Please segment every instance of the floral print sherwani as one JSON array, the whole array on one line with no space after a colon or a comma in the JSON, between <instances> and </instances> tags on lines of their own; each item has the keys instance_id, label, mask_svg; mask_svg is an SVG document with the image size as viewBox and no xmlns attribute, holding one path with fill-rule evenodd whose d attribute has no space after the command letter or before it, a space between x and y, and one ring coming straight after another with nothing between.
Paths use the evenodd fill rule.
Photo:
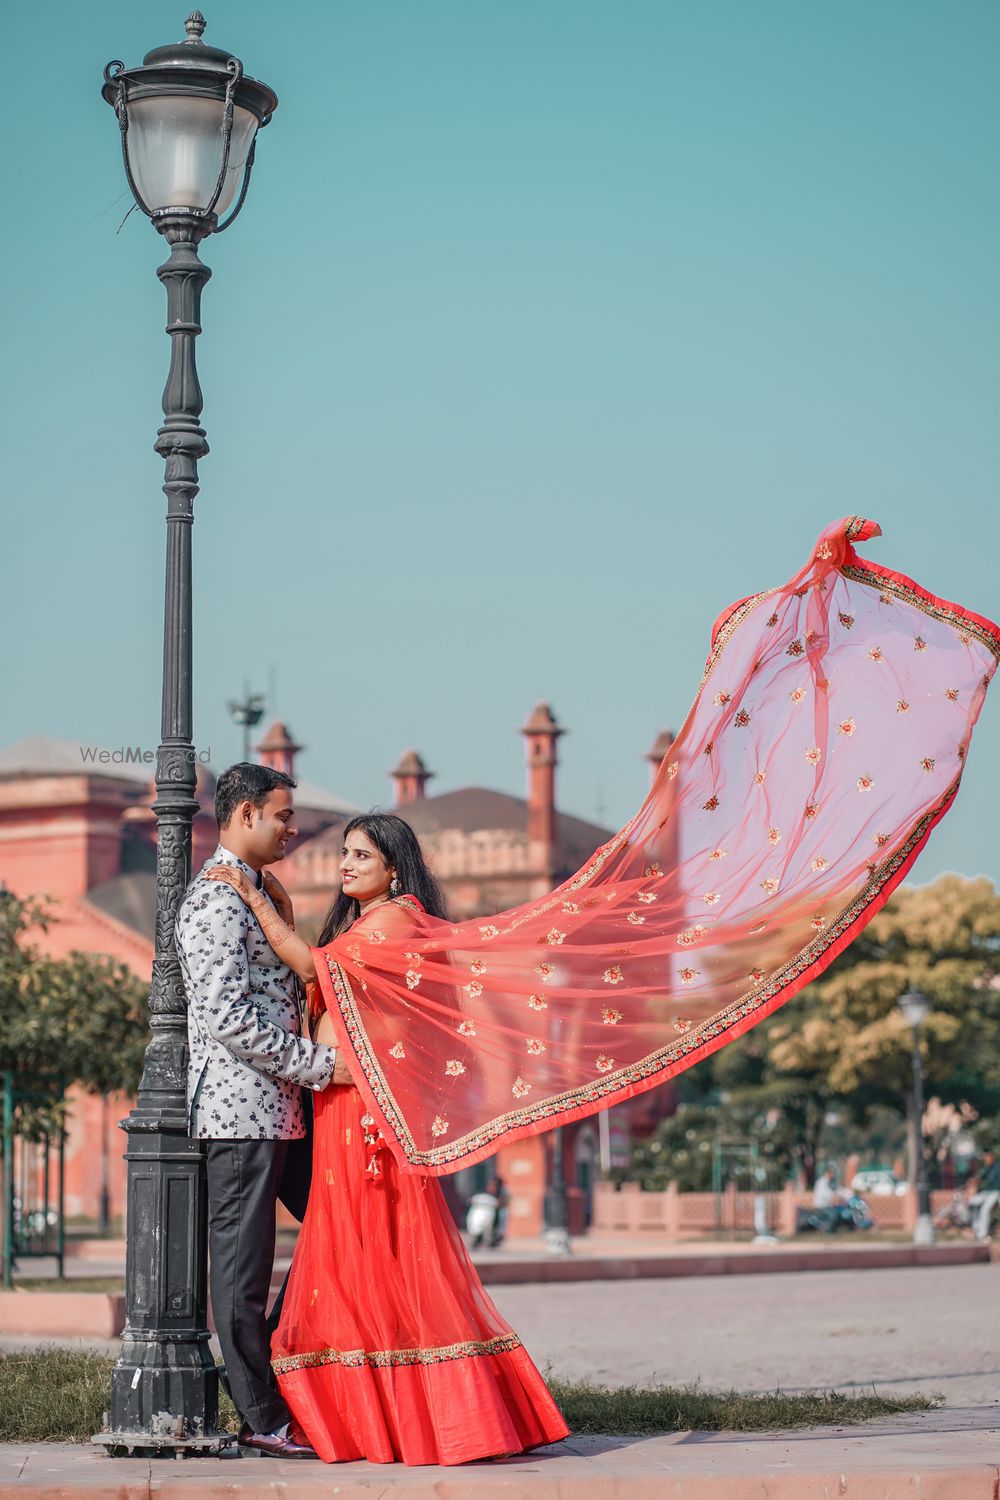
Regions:
<instances>
[{"instance_id":1,"label":"floral print sherwani","mask_svg":"<svg viewBox=\"0 0 1000 1500\"><path fill-rule=\"evenodd\" d=\"M230 886L200 878L201 873L188 887L178 912L175 935L188 1002L188 1102L190 1135L204 1139L298 1139L307 1134L300 1087L323 1090L332 1078L336 1050L300 1036L302 1008L299 983L292 970L275 955L250 910ZM220 844L202 870L224 863L241 868L256 885L257 873Z\"/></svg>"}]
</instances>

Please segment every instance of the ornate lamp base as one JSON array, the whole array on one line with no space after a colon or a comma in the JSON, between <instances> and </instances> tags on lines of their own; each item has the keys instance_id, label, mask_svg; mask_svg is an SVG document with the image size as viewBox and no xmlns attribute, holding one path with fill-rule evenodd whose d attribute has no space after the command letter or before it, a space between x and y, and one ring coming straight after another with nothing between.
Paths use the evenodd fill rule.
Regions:
<instances>
[{"instance_id":1,"label":"ornate lamp base","mask_svg":"<svg viewBox=\"0 0 1000 1500\"><path fill-rule=\"evenodd\" d=\"M132 1433L117 1433L105 1431L94 1436L91 1441L106 1448L109 1456L118 1457L157 1458L219 1456L229 1447L236 1444L235 1435L227 1433L208 1434L201 1437L185 1437L172 1435L160 1446L150 1446L150 1438ZM168 1413L164 1413L165 1425L175 1421Z\"/></svg>"}]
</instances>

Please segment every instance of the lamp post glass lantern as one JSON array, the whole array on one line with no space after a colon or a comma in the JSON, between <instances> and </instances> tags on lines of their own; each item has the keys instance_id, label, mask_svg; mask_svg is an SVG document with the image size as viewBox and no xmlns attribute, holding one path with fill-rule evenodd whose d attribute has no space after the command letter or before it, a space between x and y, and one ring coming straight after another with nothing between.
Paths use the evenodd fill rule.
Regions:
<instances>
[{"instance_id":1,"label":"lamp post glass lantern","mask_svg":"<svg viewBox=\"0 0 1000 1500\"><path fill-rule=\"evenodd\" d=\"M218 1380L207 1329L207 1193L201 1144L188 1136L186 1000L173 936L177 908L191 875L191 821L198 809L192 723L191 539L194 501L199 491L198 461L210 451L200 421L203 402L195 360L202 289L212 274L197 254L200 241L231 226L246 200L258 133L270 120L278 99L268 86L245 75L240 59L202 42L206 18L195 10L185 21L186 40L151 50L136 69L115 60L105 68L102 95L116 112L127 179L138 206L170 246L169 258L156 272L166 290L171 356L155 450L164 458L167 530L161 730L153 808L157 819L155 950L149 1003L151 1032L135 1107L122 1125L127 1135L126 1324L113 1376L107 1429L96 1438L114 1455L217 1451L231 1440L218 1429Z\"/></svg>"},{"instance_id":2,"label":"lamp post glass lantern","mask_svg":"<svg viewBox=\"0 0 1000 1500\"><path fill-rule=\"evenodd\" d=\"M900 998L898 1004L908 1024L917 1032L929 1015L931 1010L931 1005L924 994L917 990L911 990L904 993Z\"/></svg>"},{"instance_id":3,"label":"lamp post glass lantern","mask_svg":"<svg viewBox=\"0 0 1000 1500\"><path fill-rule=\"evenodd\" d=\"M914 1231L914 1243L929 1244L935 1240L931 1210L926 1155L923 1132L924 1098L924 1073L920 1042L921 1029L932 1008L928 999L919 990L909 990L899 998L899 1007L912 1032L912 1049L911 1054L914 1161L917 1177L918 1215Z\"/></svg>"},{"instance_id":4,"label":"lamp post glass lantern","mask_svg":"<svg viewBox=\"0 0 1000 1500\"><path fill-rule=\"evenodd\" d=\"M271 88L245 75L240 60L202 41L206 20L200 11L192 11L185 23L187 40L150 50L140 67L127 70L119 59L106 65L102 95L118 114L126 175L138 207L163 231L165 217L177 211L191 219L188 229L199 229L197 238L229 227L242 207L252 171L258 130L268 125L278 100ZM230 217L220 224L219 219L231 205L238 189L239 196Z\"/></svg>"}]
</instances>

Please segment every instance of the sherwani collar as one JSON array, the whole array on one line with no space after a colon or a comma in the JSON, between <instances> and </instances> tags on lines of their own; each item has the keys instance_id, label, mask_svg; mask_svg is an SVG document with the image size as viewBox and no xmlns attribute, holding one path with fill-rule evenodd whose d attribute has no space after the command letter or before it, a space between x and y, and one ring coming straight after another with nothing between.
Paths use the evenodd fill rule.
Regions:
<instances>
[{"instance_id":1,"label":"sherwani collar","mask_svg":"<svg viewBox=\"0 0 1000 1500\"><path fill-rule=\"evenodd\" d=\"M263 889L263 873L259 873L220 842L209 862L211 864L225 864L235 866L244 872L257 889Z\"/></svg>"}]
</instances>

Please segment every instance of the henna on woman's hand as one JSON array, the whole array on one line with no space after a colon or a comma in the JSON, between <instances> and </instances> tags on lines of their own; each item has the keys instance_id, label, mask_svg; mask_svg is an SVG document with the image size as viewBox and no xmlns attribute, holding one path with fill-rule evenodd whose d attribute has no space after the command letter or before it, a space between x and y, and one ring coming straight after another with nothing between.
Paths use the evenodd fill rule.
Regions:
<instances>
[{"instance_id":1,"label":"henna on woman's hand","mask_svg":"<svg viewBox=\"0 0 1000 1500\"><path fill-rule=\"evenodd\" d=\"M226 884L233 888L251 911L272 948L277 952L280 944L292 934L293 929L284 920L261 890L254 886L243 871L232 866L219 865L206 872L204 878Z\"/></svg>"},{"instance_id":2,"label":"henna on woman's hand","mask_svg":"<svg viewBox=\"0 0 1000 1500\"><path fill-rule=\"evenodd\" d=\"M256 892L257 900L250 902L251 909L269 944L281 957L280 946L285 940L294 935L292 929L261 892Z\"/></svg>"},{"instance_id":3,"label":"henna on woman's hand","mask_svg":"<svg viewBox=\"0 0 1000 1500\"><path fill-rule=\"evenodd\" d=\"M285 921L262 890L257 889L248 879L243 871L232 866L215 866L203 876L228 885L235 890L256 919L266 940L277 956L290 966L304 981L315 981L316 973L309 945L297 937L291 924Z\"/></svg>"},{"instance_id":4,"label":"henna on woman's hand","mask_svg":"<svg viewBox=\"0 0 1000 1500\"><path fill-rule=\"evenodd\" d=\"M204 873L202 878L226 884L238 892L245 901L250 905L250 897L256 891L242 870L230 865L217 865Z\"/></svg>"},{"instance_id":5,"label":"henna on woman's hand","mask_svg":"<svg viewBox=\"0 0 1000 1500\"><path fill-rule=\"evenodd\" d=\"M291 897L280 881L271 871L266 870L263 879L265 892L284 921L294 930L294 913Z\"/></svg>"},{"instance_id":6,"label":"henna on woman's hand","mask_svg":"<svg viewBox=\"0 0 1000 1500\"><path fill-rule=\"evenodd\" d=\"M333 1085L353 1085L354 1080L349 1068L344 1060L342 1050L338 1047L332 1080Z\"/></svg>"}]
</instances>

